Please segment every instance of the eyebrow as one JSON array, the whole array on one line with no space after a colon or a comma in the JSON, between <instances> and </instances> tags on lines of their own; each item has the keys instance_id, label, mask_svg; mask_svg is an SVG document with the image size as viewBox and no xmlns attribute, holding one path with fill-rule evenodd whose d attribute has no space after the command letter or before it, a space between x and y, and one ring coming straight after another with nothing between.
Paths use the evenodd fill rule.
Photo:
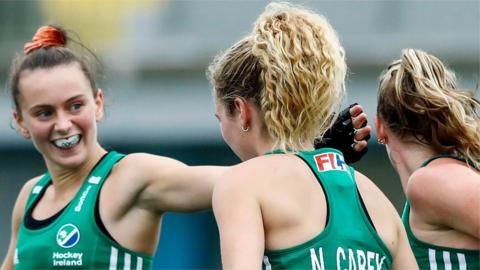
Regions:
<instances>
[{"instance_id":1,"label":"eyebrow","mask_svg":"<svg viewBox=\"0 0 480 270\"><path fill-rule=\"evenodd\" d=\"M219 120L220 120L220 118L215 112L214 116Z\"/></svg>"},{"instance_id":2,"label":"eyebrow","mask_svg":"<svg viewBox=\"0 0 480 270\"><path fill-rule=\"evenodd\" d=\"M52 106L45 104L39 104L37 105L36 105L30 108L29 111L31 112L38 109L43 108L48 108ZM85 96L84 94L81 94L74 96L70 98L67 101L66 99L66 103L68 103L74 100Z\"/></svg>"}]
</instances>

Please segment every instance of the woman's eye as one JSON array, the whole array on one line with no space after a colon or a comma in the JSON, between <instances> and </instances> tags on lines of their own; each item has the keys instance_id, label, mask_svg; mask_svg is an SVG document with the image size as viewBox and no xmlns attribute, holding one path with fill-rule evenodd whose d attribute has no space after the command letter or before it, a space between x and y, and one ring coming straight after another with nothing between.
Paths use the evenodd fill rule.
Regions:
<instances>
[{"instance_id":1,"label":"woman's eye","mask_svg":"<svg viewBox=\"0 0 480 270\"><path fill-rule=\"evenodd\" d=\"M42 118L46 118L52 115L52 112L50 111L40 111L36 113L36 116Z\"/></svg>"},{"instance_id":2,"label":"woman's eye","mask_svg":"<svg viewBox=\"0 0 480 270\"><path fill-rule=\"evenodd\" d=\"M72 111L76 111L81 110L79 109L83 106L82 105L81 103L75 103L71 105L71 109Z\"/></svg>"}]
</instances>

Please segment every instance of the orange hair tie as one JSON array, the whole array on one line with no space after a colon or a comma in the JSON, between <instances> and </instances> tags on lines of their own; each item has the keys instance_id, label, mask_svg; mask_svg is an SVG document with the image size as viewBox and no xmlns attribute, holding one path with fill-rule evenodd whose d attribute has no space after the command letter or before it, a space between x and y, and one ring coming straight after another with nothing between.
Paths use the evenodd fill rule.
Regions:
<instances>
[{"instance_id":1,"label":"orange hair tie","mask_svg":"<svg viewBox=\"0 0 480 270\"><path fill-rule=\"evenodd\" d=\"M56 28L49 26L44 26L39 28L33 38L31 42L26 43L24 47L24 53L27 55L36 49L49 47L56 46L64 46L65 42L64 33Z\"/></svg>"}]
</instances>

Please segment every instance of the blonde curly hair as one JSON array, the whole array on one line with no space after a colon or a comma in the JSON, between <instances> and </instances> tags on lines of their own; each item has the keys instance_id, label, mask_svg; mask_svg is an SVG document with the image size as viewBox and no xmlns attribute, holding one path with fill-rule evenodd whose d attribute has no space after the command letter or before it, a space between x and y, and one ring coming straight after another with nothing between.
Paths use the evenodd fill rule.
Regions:
<instances>
[{"instance_id":1,"label":"blonde curly hair","mask_svg":"<svg viewBox=\"0 0 480 270\"><path fill-rule=\"evenodd\" d=\"M388 128L402 139L411 140L430 146L434 151L443 154L453 154L478 164L480 160L480 102L474 98L474 91L461 90L457 89L455 74L447 69L439 59L423 51L414 49L404 49L399 60L394 61L380 78L377 113L385 122Z\"/></svg>"},{"instance_id":2,"label":"blonde curly hair","mask_svg":"<svg viewBox=\"0 0 480 270\"><path fill-rule=\"evenodd\" d=\"M274 149L281 149L285 151L300 151L307 140L313 142L314 138L321 138L333 124L345 93L344 83L347 70L344 51L334 30L324 17L306 9L285 3L270 3L255 22L252 33L239 41L222 54L217 56L209 68L209 75L217 97L224 102L229 113L234 113L233 100L237 97L242 97L254 102L261 110L268 133L275 141Z\"/></svg>"}]
</instances>

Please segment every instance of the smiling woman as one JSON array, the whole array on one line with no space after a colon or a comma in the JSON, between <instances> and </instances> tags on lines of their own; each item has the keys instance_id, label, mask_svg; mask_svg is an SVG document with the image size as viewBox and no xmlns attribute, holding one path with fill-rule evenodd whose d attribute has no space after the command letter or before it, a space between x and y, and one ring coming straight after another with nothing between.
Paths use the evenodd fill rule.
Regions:
<instances>
[{"instance_id":1,"label":"smiling woman","mask_svg":"<svg viewBox=\"0 0 480 270\"><path fill-rule=\"evenodd\" d=\"M79 64L75 62L60 65L47 69L38 69L23 71L22 77L17 86L22 89L21 94L17 94L18 106L14 114L19 128L24 136L31 139L38 151L42 153L47 163L47 167L57 165L73 167L78 166L88 154L86 150L95 148L97 134L96 121L102 120L103 112L103 93L98 89L94 97L88 80L82 72ZM76 158L63 159L68 156ZM82 153L79 155L71 155L74 153Z\"/></svg>"},{"instance_id":2,"label":"smiling woman","mask_svg":"<svg viewBox=\"0 0 480 270\"><path fill-rule=\"evenodd\" d=\"M40 269L81 267L86 268L125 268L147 269L152 267L152 256L158 244L161 219L165 211L178 211L187 212L210 208L214 180L217 174L224 171L222 167L190 167L178 161L164 157L145 154L135 154L125 155L105 150L98 141L97 124L103 117L104 95L97 87L85 58L65 46L69 39L64 31L58 27L44 26L39 29L31 42L26 44L24 50L25 54L14 61L11 77L11 88L14 107L13 114L20 134L31 141L44 159L48 172L32 179L25 184L17 199L12 218L12 232L9 249L2 268Z\"/></svg>"}]
</instances>

